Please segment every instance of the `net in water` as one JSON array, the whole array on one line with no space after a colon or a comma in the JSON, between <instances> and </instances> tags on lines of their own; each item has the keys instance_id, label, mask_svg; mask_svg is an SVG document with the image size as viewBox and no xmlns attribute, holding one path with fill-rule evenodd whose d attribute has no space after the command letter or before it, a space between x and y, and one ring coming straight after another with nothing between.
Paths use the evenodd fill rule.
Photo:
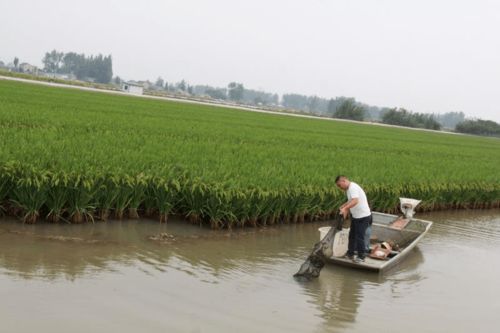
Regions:
<instances>
[{"instance_id":1,"label":"net in water","mask_svg":"<svg viewBox=\"0 0 500 333\"><path fill-rule=\"evenodd\" d=\"M299 270L294 276L296 278L302 278L309 279L318 277L322 268L323 268L326 262L327 258L331 257L333 253L333 244L335 236L337 232L342 230L343 220L342 216L340 216L332 222L332 226L326 235L320 241L315 244L311 253L304 262L301 266Z\"/></svg>"}]
</instances>

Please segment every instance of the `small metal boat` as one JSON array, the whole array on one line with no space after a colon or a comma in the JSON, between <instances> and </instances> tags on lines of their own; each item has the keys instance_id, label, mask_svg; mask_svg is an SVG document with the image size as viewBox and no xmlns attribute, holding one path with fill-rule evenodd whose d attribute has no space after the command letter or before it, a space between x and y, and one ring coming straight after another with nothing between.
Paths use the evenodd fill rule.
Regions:
<instances>
[{"instance_id":1,"label":"small metal boat","mask_svg":"<svg viewBox=\"0 0 500 333\"><path fill-rule=\"evenodd\" d=\"M356 262L344 256L346 255L348 242L349 226L344 226L344 228L336 234L333 243L332 256L327 258L327 262L355 268L379 272L393 267L405 259L412 250L430 229L432 222L413 218L413 210L420 201L411 199L401 198L401 205L402 209L405 214L402 216L373 212L372 235L370 240L372 252L366 256L364 262ZM392 249L388 250L385 256L378 257L376 254L381 244L391 244ZM319 228L321 240L328 232L331 227L324 227ZM411 205L408 204L409 200L413 200Z\"/></svg>"}]
</instances>

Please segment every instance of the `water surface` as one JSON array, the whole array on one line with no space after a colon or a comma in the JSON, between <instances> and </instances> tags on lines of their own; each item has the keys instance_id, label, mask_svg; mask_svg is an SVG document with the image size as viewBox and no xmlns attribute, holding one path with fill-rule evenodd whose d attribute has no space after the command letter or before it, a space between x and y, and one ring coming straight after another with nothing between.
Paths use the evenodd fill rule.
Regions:
<instances>
[{"instance_id":1,"label":"water surface","mask_svg":"<svg viewBox=\"0 0 500 333\"><path fill-rule=\"evenodd\" d=\"M381 274L352 270L331 265L324 268L319 279L309 282L297 282L292 277L318 238L317 229L326 223L289 225L271 228L224 231L214 231L177 221L161 224L154 221L124 221L79 225L25 225L6 219L0 221L0 324L5 332L174 332L443 332L497 331L497 315L500 311L500 268L497 263L500 252L500 210L424 213L418 216L435 222L431 230L405 262L388 272ZM147 236L167 233L172 236L161 242L150 241Z\"/></svg>"}]
</instances>

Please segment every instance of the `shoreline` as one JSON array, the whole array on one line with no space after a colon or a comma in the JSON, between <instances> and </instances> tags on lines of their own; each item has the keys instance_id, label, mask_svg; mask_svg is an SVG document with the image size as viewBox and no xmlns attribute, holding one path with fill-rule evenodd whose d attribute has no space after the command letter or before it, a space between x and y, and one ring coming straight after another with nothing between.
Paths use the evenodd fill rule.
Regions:
<instances>
[{"instance_id":1,"label":"shoreline","mask_svg":"<svg viewBox=\"0 0 500 333\"><path fill-rule=\"evenodd\" d=\"M143 221L150 221L155 223L168 225L172 220L176 223L200 227L201 229L222 231L239 230L251 230L288 225L296 225L327 222L336 219L333 215L322 217L313 218L305 217L304 221L300 222L286 221L285 218L279 218L272 224L252 224L246 223L241 226L236 226L228 227L228 225L218 228L211 227L208 223L192 222L182 214L168 214L167 219L162 219L162 216L158 214L141 214L136 217L123 216L122 218L117 217L114 213L110 212L109 218L103 219L97 214L92 216L94 220L87 220L80 222L72 222L66 219L61 219L55 222L43 217L39 217L34 223L23 222L23 217L9 214L4 214L0 215L0 226L5 222L27 225L48 225L52 226L73 225L90 225L98 223L107 223ZM475 208L465 207L437 209L415 209L415 216L433 214L441 214L467 212L491 212L498 211L500 214L500 201L488 207L483 207ZM393 214L398 216L402 213L394 210L382 211L372 211L372 212Z\"/></svg>"}]
</instances>

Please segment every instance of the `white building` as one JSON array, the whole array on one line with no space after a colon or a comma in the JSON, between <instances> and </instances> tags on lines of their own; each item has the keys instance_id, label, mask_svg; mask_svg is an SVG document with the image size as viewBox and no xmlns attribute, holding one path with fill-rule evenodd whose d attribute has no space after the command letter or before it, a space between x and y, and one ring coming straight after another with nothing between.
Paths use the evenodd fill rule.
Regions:
<instances>
[{"instance_id":1,"label":"white building","mask_svg":"<svg viewBox=\"0 0 500 333\"><path fill-rule=\"evenodd\" d=\"M128 82L123 82L121 87L122 91L127 92L131 94L142 95L143 93L143 87L142 85Z\"/></svg>"},{"instance_id":2,"label":"white building","mask_svg":"<svg viewBox=\"0 0 500 333\"><path fill-rule=\"evenodd\" d=\"M37 75L38 73L38 69L37 67L32 65L28 63L21 63L19 66L20 71L24 73L32 74Z\"/></svg>"}]
</instances>

